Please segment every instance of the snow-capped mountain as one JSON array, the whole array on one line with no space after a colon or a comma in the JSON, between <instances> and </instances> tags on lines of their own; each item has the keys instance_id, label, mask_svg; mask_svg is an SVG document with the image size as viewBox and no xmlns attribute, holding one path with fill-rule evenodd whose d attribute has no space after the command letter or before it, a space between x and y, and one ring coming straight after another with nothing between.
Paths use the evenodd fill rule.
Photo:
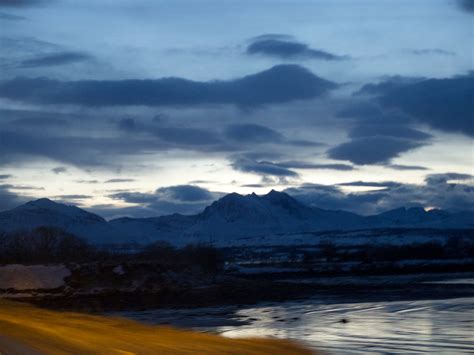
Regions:
<instances>
[{"instance_id":1,"label":"snow-capped mountain","mask_svg":"<svg viewBox=\"0 0 474 355\"><path fill-rule=\"evenodd\" d=\"M390 227L394 228L399 227L407 227L440 228L470 228L474 227L474 213L470 212L463 212L451 213L446 211L435 209L427 211L419 207L405 208L403 207L382 213L378 215L366 217L369 226L374 227Z\"/></svg>"},{"instance_id":2,"label":"snow-capped mountain","mask_svg":"<svg viewBox=\"0 0 474 355\"><path fill-rule=\"evenodd\" d=\"M201 242L211 242L216 244L228 245L231 240L244 240L250 245L258 239L276 236L290 238L292 234L325 231L345 231L363 229L392 228L428 228L445 229L474 227L474 214L470 212L452 213L438 210L426 211L421 208L400 208L377 215L366 217L343 211L334 211L308 207L285 193L272 191L265 195L242 195L235 193L229 194L214 202L197 215L187 216L176 214L151 218L119 218L107 222L103 218L74 206L70 206L43 199L32 201L11 210L0 212L0 231L8 232L31 229L41 226L52 226L64 229L97 244L107 244L134 243L145 244L160 240L164 240L177 245Z\"/></svg>"},{"instance_id":3,"label":"snow-capped mountain","mask_svg":"<svg viewBox=\"0 0 474 355\"><path fill-rule=\"evenodd\" d=\"M174 244L186 244L186 242L181 242L180 240L183 232L194 224L196 217L177 214L148 218L120 218L109 221L110 227L126 240L143 244L150 243L159 240L164 240Z\"/></svg>"},{"instance_id":4,"label":"snow-capped mountain","mask_svg":"<svg viewBox=\"0 0 474 355\"><path fill-rule=\"evenodd\" d=\"M86 211L78 207L57 203L45 198L29 202L14 209L0 212L0 231L11 232L15 231L30 230L42 226L51 226L59 228L92 241L108 241L112 236L109 224L105 219L95 214Z\"/></svg>"},{"instance_id":5,"label":"snow-capped mountain","mask_svg":"<svg viewBox=\"0 0 474 355\"><path fill-rule=\"evenodd\" d=\"M327 229L340 229L362 227L364 218L348 212L338 211L330 211L308 207L304 205L285 193L272 191L266 195L260 196L253 194L244 196L234 193L227 195L213 203L197 216L196 223L185 233L193 235L211 235L217 238L222 237L236 237L243 236L247 237L271 233L278 234Z\"/></svg>"}]
</instances>

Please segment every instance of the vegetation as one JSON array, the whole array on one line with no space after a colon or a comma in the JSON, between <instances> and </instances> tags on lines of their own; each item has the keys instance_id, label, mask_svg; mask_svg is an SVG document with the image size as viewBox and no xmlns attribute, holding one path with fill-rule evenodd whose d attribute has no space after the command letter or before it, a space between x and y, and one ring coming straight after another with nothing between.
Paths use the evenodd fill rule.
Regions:
<instances>
[{"instance_id":1,"label":"vegetation","mask_svg":"<svg viewBox=\"0 0 474 355\"><path fill-rule=\"evenodd\" d=\"M0 264L10 264L14 263L23 264L77 263L98 262L108 261L112 263L149 263L155 265L163 270L190 271L213 275L217 274L223 268L223 259L217 248L205 244L189 245L183 248L176 248L165 242L159 242L149 245L138 253L112 252L100 250L93 246L89 245L86 241L60 229L51 227L40 227L28 232L5 233L0 234Z\"/></svg>"},{"instance_id":2,"label":"vegetation","mask_svg":"<svg viewBox=\"0 0 474 355\"><path fill-rule=\"evenodd\" d=\"M0 234L0 263L6 264L17 263L31 264L36 263L77 262L89 261L100 258L104 253L100 252L81 239L60 229L51 227L39 227L31 231Z\"/></svg>"}]
</instances>

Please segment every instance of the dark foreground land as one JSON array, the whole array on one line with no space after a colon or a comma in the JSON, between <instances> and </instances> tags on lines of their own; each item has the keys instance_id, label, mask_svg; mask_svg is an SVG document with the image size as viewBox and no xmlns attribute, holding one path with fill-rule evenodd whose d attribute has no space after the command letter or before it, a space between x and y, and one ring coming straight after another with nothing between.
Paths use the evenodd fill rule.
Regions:
<instances>
[{"instance_id":1,"label":"dark foreground land","mask_svg":"<svg viewBox=\"0 0 474 355\"><path fill-rule=\"evenodd\" d=\"M276 302L317 296L321 298L338 299L396 300L407 299L468 297L474 295L474 284L462 284L452 287L435 281L473 277L474 273L474 244L471 231L458 232L444 242L426 242L404 245L337 245L327 242L316 245L248 247L217 249L208 245L193 245L178 249L162 242L132 253L98 250L71 235L53 228L40 228L21 238L6 238L0 246L0 254L5 264L22 264L25 272L12 275L13 285L2 283L0 297L24 301L52 309L99 312L161 308L205 307L209 306L251 304L266 301ZM41 277L55 276L60 268L64 274L57 283L22 283L21 277L35 279L36 275L27 265L46 265Z\"/></svg>"},{"instance_id":2,"label":"dark foreground land","mask_svg":"<svg viewBox=\"0 0 474 355\"><path fill-rule=\"evenodd\" d=\"M2 295L16 300L30 303L47 308L61 310L70 310L96 313L132 310L141 310L161 308L186 308L252 304L263 302L278 302L316 297L327 302L342 302L346 299L352 301L394 301L424 299L443 299L474 296L474 284L458 284L454 287L437 281L458 278L474 278L474 272L451 274L423 274L379 276L362 276L354 277L340 276L305 279L290 277L284 280L271 280L264 278L225 278L215 283L191 286L173 285L163 286L154 290L140 289L133 290L115 289L107 289L91 292L83 290L68 290L60 289L44 292L37 290L32 293L18 292L11 291Z\"/></svg>"}]
</instances>

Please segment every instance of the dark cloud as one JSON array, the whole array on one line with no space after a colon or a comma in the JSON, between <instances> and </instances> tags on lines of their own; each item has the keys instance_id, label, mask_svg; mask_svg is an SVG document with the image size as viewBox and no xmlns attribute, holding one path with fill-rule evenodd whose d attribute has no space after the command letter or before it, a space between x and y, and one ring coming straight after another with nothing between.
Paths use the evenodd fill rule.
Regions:
<instances>
[{"instance_id":1,"label":"dark cloud","mask_svg":"<svg viewBox=\"0 0 474 355\"><path fill-rule=\"evenodd\" d=\"M397 187L401 185L400 183L391 181L374 182L360 181L353 181L351 182L347 182L338 184L338 186L345 186L366 187L380 187L384 188L389 187Z\"/></svg>"},{"instance_id":2,"label":"dark cloud","mask_svg":"<svg viewBox=\"0 0 474 355\"><path fill-rule=\"evenodd\" d=\"M132 118L123 118L118 123L118 128L122 131L129 133L139 133L153 136L158 138L163 142L169 143L169 148L174 148L181 147L185 148L196 147L203 147L203 149L214 149L217 151L223 151L232 150L232 147L226 143L218 133L212 130L192 127L188 127L172 126L161 120L153 120L151 124L144 123Z\"/></svg>"},{"instance_id":3,"label":"dark cloud","mask_svg":"<svg viewBox=\"0 0 474 355\"><path fill-rule=\"evenodd\" d=\"M42 118L28 118L20 119L8 122L8 124L12 126L23 127L29 127L34 128L40 127L44 129L47 128L63 128L66 126L70 125L70 122L62 119L51 117L46 117Z\"/></svg>"},{"instance_id":4,"label":"dark cloud","mask_svg":"<svg viewBox=\"0 0 474 355\"><path fill-rule=\"evenodd\" d=\"M77 183L84 184L96 184L100 182L101 181L93 179L91 180L78 180L74 181Z\"/></svg>"},{"instance_id":5,"label":"dark cloud","mask_svg":"<svg viewBox=\"0 0 474 355\"><path fill-rule=\"evenodd\" d=\"M422 166L410 165L391 164L386 166L395 170L405 171L414 170L430 170L427 168Z\"/></svg>"},{"instance_id":6,"label":"dark cloud","mask_svg":"<svg viewBox=\"0 0 474 355\"><path fill-rule=\"evenodd\" d=\"M51 169L52 172L56 174L59 174L67 172L67 168L65 167L58 167Z\"/></svg>"},{"instance_id":7,"label":"dark cloud","mask_svg":"<svg viewBox=\"0 0 474 355\"><path fill-rule=\"evenodd\" d=\"M59 162L71 164L79 167L94 166L113 166L114 160L119 156L123 156L167 149L167 147L162 143L146 139L138 139L124 144L124 140L120 138L104 138L61 135L63 136L40 135L36 133L25 133L14 131L5 131L0 130L0 164L8 164L15 163L21 160L27 161L42 158L47 158Z\"/></svg>"},{"instance_id":8,"label":"dark cloud","mask_svg":"<svg viewBox=\"0 0 474 355\"><path fill-rule=\"evenodd\" d=\"M468 174L452 173L444 173L440 174L431 174L427 176L425 180L428 185L433 185L444 184L454 180L458 180L461 181L466 180L470 180L474 178L473 175Z\"/></svg>"},{"instance_id":9,"label":"dark cloud","mask_svg":"<svg viewBox=\"0 0 474 355\"><path fill-rule=\"evenodd\" d=\"M33 56L35 55L52 53L64 51L64 48L57 44L39 39L34 37L10 37L6 35L1 37L2 55L2 59L3 63L7 58L13 63L17 63L19 58L24 58L28 56Z\"/></svg>"},{"instance_id":10,"label":"dark cloud","mask_svg":"<svg viewBox=\"0 0 474 355\"><path fill-rule=\"evenodd\" d=\"M299 147L317 147L324 146L327 144L318 142L306 140L294 140L290 139L289 141L288 138L285 142L286 144Z\"/></svg>"},{"instance_id":11,"label":"dark cloud","mask_svg":"<svg viewBox=\"0 0 474 355\"><path fill-rule=\"evenodd\" d=\"M386 137L374 136L354 139L348 142L339 145L328 150L327 153L330 158L338 160L346 160L358 165L381 164L388 164L390 160L398 156L402 153L418 148L425 144L411 140L392 137Z\"/></svg>"},{"instance_id":12,"label":"dark cloud","mask_svg":"<svg viewBox=\"0 0 474 355\"><path fill-rule=\"evenodd\" d=\"M8 174L0 174L0 180L3 180L8 179L12 177L12 175Z\"/></svg>"},{"instance_id":13,"label":"dark cloud","mask_svg":"<svg viewBox=\"0 0 474 355\"><path fill-rule=\"evenodd\" d=\"M411 128L405 126L388 123L386 124L378 124L371 122L365 122L351 129L348 134L350 138L357 138L381 136L388 137L395 137L419 141L424 141L429 139L433 136L424 132Z\"/></svg>"},{"instance_id":14,"label":"dark cloud","mask_svg":"<svg viewBox=\"0 0 474 355\"><path fill-rule=\"evenodd\" d=\"M290 188L285 191L302 202L315 207L327 209L340 209L362 214L374 214L401 207L412 207L416 206L436 208L455 211L474 210L474 185L465 183L450 183L450 180L465 181L474 179L471 175L463 174L449 173L447 174L435 174L427 176L424 184L419 185L390 182L375 183L371 182L361 182L349 183L349 185L383 187L383 190L349 193L344 193L340 187L314 184L305 184L295 188Z\"/></svg>"},{"instance_id":15,"label":"dark cloud","mask_svg":"<svg viewBox=\"0 0 474 355\"><path fill-rule=\"evenodd\" d=\"M47 2L51 2L51 0L4 0L0 0L0 7L23 7L37 5L41 5Z\"/></svg>"},{"instance_id":16,"label":"dark cloud","mask_svg":"<svg viewBox=\"0 0 474 355\"><path fill-rule=\"evenodd\" d=\"M23 203L27 202L28 199L11 191L12 186L10 185L1 185L0 183L0 211L10 209L18 206Z\"/></svg>"},{"instance_id":17,"label":"dark cloud","mask_svg":"<svg viewBox=\"0 0 474 355\"><path fill-rule=\"evenodd\" d=\"M176 144L181 145L195 146L198 145L210 145L223 144L223 143L219 136L215 133L211 131L204 129L197 128L175 127L159 127L151 131L153 135L159 137L162 141ZM222 145L222 149L226 150L225 149Z\"/></svg>"},{"instance_id":18,"label":"dark cloud","mask_svg":"<svg viewBox=\"0 0 474 355\"><path fill-rule=\"evenodd\" d=\"M43 67L64 65L87 61L93 57L85 53L79 52L61 52L59 53L55 53L43 55L27 59L21 61L14 66L17 68L28 68Z\"/></svg>"},{"instance_id":19,"label":"dark cloud","mask_svg":"<svg viewBox=\"0 0 474 355\"><path fill-rule=\"evenodd\" d=\"M129 182L133 182L136 180L134 179L118 178L113 178L115 179L110 179L103 182L106 183L120 183Z\"/></svg>"},{"instance_id":20,"label":"dark cloud","mask_svg":"<svg viewBox=\"0 0 474 355\"><path fill-rule=\"evenodd\" d=\"M474 0L457 0L457 1L459 8L468 13L473 14L474 12Z\"/></svg>"},{"instance_id":21,"label":"dark cloud","mask_svg":"<svg viewBox=\"0 0 474 355\"><path fill-rule=\"evenodd\" d=\"M149 193L127 192L121 192L110 195L109 197L126 202L137 204L138 206L129 208L125 211L120 211L121 215L128 215L138 217L148 216L148 217L175 213L190 214L195 214L200 212L211 203L223 195L222 193L213 192L197 186L191 185L178 185L159 188L155 192ZM119 211L115 208L114 212L116 215Z\"/></svg>"},{"instance_id":22,"label":"dark cloud","mask_svg":"<svg viewBox=\"0 0 474 355\"><path fill-rule=\"evenodd\" d=\"M252 42L257 42L263 40L282 40L293 41L295 40L294 36L293 36L286 34L282 34L270 33L268 34L264 34L253 37L249 39L249 42L254 43Z\"/></svg>"},{"instance_id":23,"label":"dark cloud","mask_svg":"<svg viewBox=\"0 0 474 355\"><path fill-rule=\"evenodd\" d=\"M461 133L474 137L474 74L445 79L409 80L390 79L379 84L368 84L361 90L379 96L377 101L386 108L400 110L410 115L422 123L427 124L436 129L448 132Z\"/></svg>"},{"instance_id":24,"label":"dark cloud","mask_svg":"<svg viewBox=\"0 0 474 355\"><path fill-rule=\"evenodd\" d=\"M142 130L144 127L134 119L132 118L122 118L118 123L118 128L121 130L128 132L132 132L140 130Z\"/></svg>"},{"instance_id":25,"label":"dark cloud","mask_svg":"<svg viewBox=\"0 0 474 355\"><path fill-rule=\"evenodd\" d=\"M300 147L316 147L324 145L315 141L287 139L283 134L265 126L254 124L235 124L227 126L224 131L224 135L227 140L235 144L258 144L263 143L282 144Z\"/></svg>"},{"instance_id":26,"label":"dark cloud","mask_svg":"<svg viewBox=\"0 0 474 355\"><path fill-rule=\"evenodd\" d=\"M348 121L344 123L349 127L348 132L348 136L351 140L332 148L327 151L328 157L339 160L347 160L359 165L374 164L380 164L389 165L391 159L397 157L402 153L412 150L427 144L432 137L431 135L415 128L413 120L407 116L397 112L385 111L376 103L364 101L359 101L348 106L337 113L338 116ZM396 79L396 85L405 80ZM387 90L383 85L381 91ZM402 169L395 165L396 168Z\"/></svg>"},{"instance_id":27,"label":"dark cloud","mask_svg":"<svg viewBox=\"0 0 474 355\"><path fill-rule=\"evenodd\" d=\"M231 125L226 128L224 133L226 138L239 142L254 143L268 143L266 142L275 143L281 142L285 139L282 134L267 127L255 124L234 124L236 125Z\"/></svg>"},{"instance_id":28,"label":"dark cloud","mask_svg":"<svg viewBox=\"0 0 474 355\"><path fill-rule=\"evenodd\" d=\"M264 160L261 158L273 158L270 156L267 157L264 155L248 153L231 157L232 162L231 166L236 170L244 172L253 173L259 175L263 178L262 182L270 184L280 183L285 185L287 183L286 178L296 178L300 175L294 170L298 169L327 170L332 170L347 171L354 170L353 166L346 164L322 164L304 161L291 160L285 161L276 161Z\"/></svg>"},{"instance_id":29,"label":"dark cloud","mask_svg":"<svg viewBox=\"0 0 474 355\"><path fill-rule=\"evenodd\" d=\"M286 189L285 192L296 198L298 200L305 204L313 207L334 210L344 210L364 214L370 214L374 212L373 206L376 206L379 201L385 196L385 193L375 192L345 194L340 187L315 184L305 184L299 187Z\"/></svg>"},{"instance_id":30,"label":"dark cloud","mask_svg":"<svg viewBox=\"0 0 474 355\"><path fill-rule=\"evenodd\" d=\"M20 161L26 162L44 159L49 159L64 164L73 165L80 168L100 167L105 168L117 168L120 163L133 156L157 153L173 150L181 150L206 153L232 153L243 152L253 149L253 143L229 139L225 137L217 130L188 127L180 127L162 126L154 124L144 125L145 124L136 125L136 129L125 131L125 135L111 134L109 130L104 136L102 128L91 134L87 131L64 130L50 127L33 126L21 130L16 122L15 125L6 129L0 129L0 165L13 164ZM272 147L263 155L267 158L273 159L279 155L277 147ZM296 144L292 141L285 140L280 144L291 145ZM38 128L42 128L42 135L38 134ZM257 154L262 157L263 151ZM248 153L250 157L254 153Z\"/></svg>"},{"instance_id":31,"label":"dark cloud","mask_svg":"<svg viewBox=\"0 0 474 355\"><path fill-rule=\"evenodd\" d=\"M239 171L253 173L264 176L285 177L296 177L299 175L295 171L288 169L271 162L265 161L257 161L249 159L244 158L240 158L236 160L230 165L235 169Z\"/></svg>"},{"instance_id":32,"label":"dark cloud","mask_svg":"<svg viewBox=\"0 0 474 355\"><path fill-rule=\"evenodd\" d=\"M281 59L315 59L331 61L349 59L347 56L340 56L318 49L314 49L305 44L296 41L290 37L284 37L281 35L263 35L253 39L252 43L247 46L246 53L249 55L254 55L256 54L274 57Z\"/></svg>"},{"instance_id":33,"label":"dark cloud","mask_svg":"<svg viewBox=\"0 0 474 355\"><path fill-rule=\"evenodd\" d=\"M422 141L430 139L431 135L414 128L415 121L406 114L397 111L385 110L377 103L365 100L361 101L357 101L348 105L337 113L337 116L345 120L344 124L349 127L348 136L352 138L356 138L376 136L388 136Z\"/></svg>"},{"instance_id":34,"label":"dark cloud","mask_svg":"<svg viewBox=\"0 0 474 355\"><path fill-rule=\"evenodd\" d=\"M169 199L182 202L186 202L209 201L215 199L216 196L208 190L198 186L190 185L178 185L176 186L163 187L156 190L156 194Z\"/></svg>"},{"instance_id":35,"label":"dark cloud","mask_svg":"<svg viewBox=\"0 0 474 355\"><path fill-rule=\"evenodd\" d=\"M415 55L437 55L450 56L454 56L456 55L454 52L441 49L433 48L431 49L417 49L409 50L408 52Z\"/></svg>"},{"instance_id":36,"label":"dark cloud","mask_svg":"<svg viewBox=\"0 0 474 355\"><path fill-rule=\"evenodd\" d=\"M399 89L411 84L415 84L426 80L426 78L420 77L414 77L394 76L390 76L385 78L385 79L378 83L371 83L364 85L361 89L354 93L355 96L362 95L380 95L391 92L392 90Z\"/></svg>"},{"instance_id":37,"label":"dark cloud","mask_svg":"<svg viewBox=\"0 0 474 355\"><path fill-rule=\"evenodd\" d=\"M222 81L199 82L178 78L165 78L153 80L128 80L106 81L93 80L71 81L67 82L42 78L17 78L2 82L0 86L0 97L27 102L49 104L74 104L92 106L139 105L154 106L170 106L212 104L234 104L244 106L251 106L275 103L282 103L299 100L316 98L337 87L335 83L320 78L301 66L293 65L279 65L265 71L234 80Z\"/></svg>"},{"instance_id":38,"label":"dark cloud","mask_svg":"<svg viewBox=\"0 0 474 355\"><path fill-rule=\"evenodd\" d=\"M368 119L376 117L380 117L384 115L384 113L381 109L379 105L375 103L367 101L357 101L359 102L354 102L347 105L336 113L338 117L347 118L357 118Z\"/></svg>"},{"instance_id":39,"label":"dark cloud","mask_svg":"<svg viewBox=\"0 0 474 355\"><path fill-rule=\"evenodd\" d=\"M67 195L57 195L52 197L56 200L59 200L63 202L72 201L74 201L88 199L92 198L93 197L89 195L75 194L71 194Z\"/></svg>"},{"instance_id":40,"label":"dark cloud","mask_svg":"<svg viewBox=\"0 0 474 355\"><path fill-rule=\"evenodd\" d=\"M33 190L37 191L44 190L44 188L43 187L39 187L26 185L4 185L4 187L8 188L11 190L29 191Z\"/></svg>"},{"instance_id":41,"label":"dark cloud","mask_svg":"<svg viewBox=\"0 0 474 355\"><path fill-rule=\"evenodd\" d=\"M15 21L19 21L26 20L26 18L21 16L14 15L6 13L0 13L0 20Z\"/></svg>"},{"instance_id":42,"label":"dark cloud","mask_svg":"<svg viewBox=\"0 0 474 355\"><path fill-rule=\"evenodd\" d=\"M36 128L40 126L44 128L64 128L64 126L70 125L72 120L79 119L83 119L85 115L81 115L69 113L65 113L42 111L24 110L4 109L0 109L0 122L17 127L32 127Z\"/></svg>"},{"instance_id":43,"label":"dark cloud","mask_svg":"<svg viewBox=\"0 0 474 355\"><path fill-rule=\"evenodd\" d=\"M319 164L307 162L299 161L285 161L274 164L284 168L295 169L306 169L325 170L329 170L350 171L355 169L352 165L344 164Z\"/></svg>"},{"instance_id":44,"label":"dark cloud","mask_svg":"<svg viewBox=\"0 0 474 355\"><path fill-rule=\"evenodd\" d=\"M254 184L247 184L241 185L241 187L252 188L262 188L269 187L265 184L261 183L256 183Z\"/></svg>"}]
</instances>

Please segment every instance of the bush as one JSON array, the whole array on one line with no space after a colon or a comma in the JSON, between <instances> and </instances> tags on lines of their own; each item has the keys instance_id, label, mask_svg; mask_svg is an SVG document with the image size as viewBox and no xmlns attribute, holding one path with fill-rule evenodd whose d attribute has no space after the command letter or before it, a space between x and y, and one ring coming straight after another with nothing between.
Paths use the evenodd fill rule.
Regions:
<instances>
[{"instance_id":1,"label":"bush","mask_svg":"<svg viewBox=\"0 0 474 355\"><path fill-rule=\"evenodd\" d=\"M97 258L99 253L85 241L77 237L58 228L50 227L39 227L33 230L25 232L5 233L0 234L0 263L44 263L67 262L78 262L90 260Z\"/></svg>"}]
</instances>

